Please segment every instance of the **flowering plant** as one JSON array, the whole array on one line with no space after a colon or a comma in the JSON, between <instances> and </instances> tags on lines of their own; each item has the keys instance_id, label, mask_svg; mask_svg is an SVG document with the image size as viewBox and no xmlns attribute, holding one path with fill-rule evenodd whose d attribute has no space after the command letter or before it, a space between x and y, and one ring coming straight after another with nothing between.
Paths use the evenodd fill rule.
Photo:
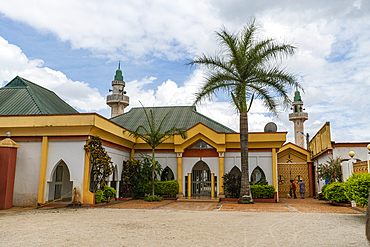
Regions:
<instances>
[{"instance_id":1,"label":"flowering plant","mask_svg":"<svg viewBox=\"0 0 370 247\"><path fill-rule=\"evenodd\" d=\"M335 159L331 157L327 160L325 164L319 164L317 167L317 177L320 179L324 180L327 178L329 181L329 183L336 182L342 182L342 169L341 165L342 159L340 156Z\"/></svg>"}]
</instances>

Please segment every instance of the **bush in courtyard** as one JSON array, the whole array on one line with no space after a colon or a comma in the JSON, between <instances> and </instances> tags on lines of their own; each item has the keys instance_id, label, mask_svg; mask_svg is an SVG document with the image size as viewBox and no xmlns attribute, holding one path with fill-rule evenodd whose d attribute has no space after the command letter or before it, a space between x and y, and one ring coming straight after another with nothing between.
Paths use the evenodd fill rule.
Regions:
<instances>
[{"instance_id":1,"label":"bush in courtyard","mask_svg":"<svg viewBox=\"0 0 370 247\"><path fill-rule=\"evenodd\" d=\"M342 168L341 166L342 158L338 157L334 159L332 157L327 160L325 164L319 164L317 167L317 176L318 178L323 180L328 179L329 183L336 182L342 182Z\"/></svg>"},{"instance_id":2,"label":"bush in courtyard","mask_svg":"<svg viewBox=\"0 0 370 247\"><path fill-rule=\"evenodd\" d=\"M361 174L355 174L348 178L344 184L345 184L345 195L349 201L350 201L354 200L356 203L362 207L366 206L368 202L368 191L370 184L370 173L365 173Z\"/></svg>"},{"instance_id":3,"label":"bush in courtyard","mask_svg":"<svg viewBox=\"0 0 370 247\"><path fill-rule=\"evenodd\" d=\"M230 173L226 173L223 177L224 181L224 184L223 184L226 197L231 198L239 198L241 186L241 177L240 175L238 176L235 175Z\"/></svg>"},{"instance_id":4,"label":"bush in courtyard","mask_svg":"<svg viewBox=\"0 0 370 247\"><path fill-rule=\"evenodd\" d=\"M95 192L95 203L97 204L102 203L104 202L109 203L111 199L115 198L117 192L114 188L106 186L105 185L104 190L99 190Z\"/></svg>"},{"instance_id":5,"label":"bush in courtyard","mask_svg":"<svg viewBox=\"0 0 370 247\"><path fill-rule=\"evenodd\" d=\"M345 194L346 188L344 183L337 182L333 182L335 183L328 184L326 188L325 187L325 192L324 196L329 200L334 201L340 203L344 203L348 202L348 199Z\"/></svg>"},{"instance_id":6,"label":"bush in courtyard","mask_svg":"<svg viewBox=\"0 0 370 247\"><path fill-rule=\"evenodd\" d=\"M156 195L167 196L176 196L177 193L178 195L179 187L179 183L176 181L178 180L173 180L169 181L155 181L155 193ZM147 183L145 192L149 194L151 191L151 182Z\"/></svg>"},{"instance_id":7,"label":"bush in courtyard","mask_svg":"<svg viewBox=\"0 0 370 247\"><path fill-rule=\"evenodd\" d=\"M321 192L323 196L325 196L325 192L328 185L329 184L327 184L323 185L323 187L321 188Z\"/></svg>"},{"instance_id":8,"label":"bush in courtyard","mask_svg":"<svg viewBox=\"0 0 370 247\"><path fill-rule=\"evenodd\" d=\"M146 186L151 180L152 174L151 161L152 163L151 156L146 154L142 153L140 155L140 159L136 160L128 161L123 161L123 167L121 177L121 192L120 197L128 197L133 196L134 198L143 197L146 192ZM155 171L155 177L160 176L162 169L160 164L156 160Z\"/></svg>"},{"instance_id":9,"label":"bush in courtyard","mask_svg":"<svg viewBox=\"0 0 370 247\"><path fill-rule=\"evenodd\" d=\"M267 185L251 184L250 186L253 199L254 198L273 198L275 191L275 187L272 185Z\"/></svg>"},{"instance_id":10,"label":"bush in courtyard","mask_svg":"<svg viewBox=\"0 0 370 247\"><path fill-rule=\"evenodd\" d=\"M151 202L154 201L161 201L164 199L160 196L156 195L153 196L152 194L145 194L145 201Z\"/></svg>"}]
</instances>

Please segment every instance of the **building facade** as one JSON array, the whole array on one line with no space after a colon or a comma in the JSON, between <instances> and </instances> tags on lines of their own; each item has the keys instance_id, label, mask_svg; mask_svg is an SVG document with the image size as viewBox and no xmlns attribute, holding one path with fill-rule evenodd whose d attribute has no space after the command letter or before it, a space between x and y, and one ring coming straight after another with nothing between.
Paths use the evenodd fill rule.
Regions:
<instances>
[{"instance_id":1,"label":"building facade","mask_svg":"<svg viewBox=\"0 0 370 247\"><path fill-rule=\"evenodd\" d=\"M108 182L112 187L119 188L123 162L133 158L140 159L140 153L149 153L152 149L142 140L131 137L126 130L133 129L136 125L144 122L143 108L133 108L129 111L107 119L95 113L79 113L62 100L54 93L20 77L16 77L4 87L0 89L0 140L4 140L9 132L11 139L19 145L17 154L13 198L13 206L33 206L51 201L70 192L75 188L80 202L86 204L94 204L94 195L89 189L91 168L90 159L84 148L92 136L99 136L103 141L103 145L113 162L115 169ZM156 158L166 172L167 179L176 179L179 183L179 196L224 196L223 175L229 172L240 173L240 134L197 112L194 106L178 106L174 107L151 107L158 117L169 114L165 125L185 128L188 136L185 140L175 134L156 148ZM249 133L249 170L251 182L264 179L278 190L277 152L286 141L286 132ZM66 203L71 201L71 193L63 199ZM30 99L26 102L14 103L20 99Z\"/></svg>"}]
</instances>

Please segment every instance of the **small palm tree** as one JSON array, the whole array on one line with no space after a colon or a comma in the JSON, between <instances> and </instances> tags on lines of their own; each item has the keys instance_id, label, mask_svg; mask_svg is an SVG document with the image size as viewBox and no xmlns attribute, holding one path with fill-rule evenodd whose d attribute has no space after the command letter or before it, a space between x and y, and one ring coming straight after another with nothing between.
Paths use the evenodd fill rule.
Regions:
<instances>
[{"instance_id":1,"label":"small palm tree","mask_svg":"<svg viewBox=\"0 0 370 247\"><path fill-rule=\"evenodd\" d=\"M169 112L165 115L163 119L160 120L156 119L153 109L150 109L148 115L147 109L140 103L142 106L146 116L147 124L142 124L137 127L135 131L127 130L130 136L132 136L137 139L140 138L146 142L152 149L152 183L151 187L153 197L154 195L154 190L155 168L155 148L162 143L171 137L171 135L178 134L184 139L188 138L184 128L178 128L174 126L172 128L165 130L162 129L162 126L168 116ZM145 127L145 125L149 127Z\"/></svg>"},{"instance_id":2,"label":"small palm tree","mask_svg":"<svg viewBox=\"0 0 370 247\"><path fill-rule=\"evenodd\" d=\"M286 107L290 102L287 92L288 88L294 87L301 88L294 75L279 66L279 61L284 57L294 54L296 48L288 44L278 44L275 40L271 39L257 40L257 27L254 19L240 33L229 33L224 27L220 32L216 32L222 49L221 55L208 56L203 54L192 61L190 65L198 65L207 69L207 74L205 83L196 94L195 105L205 99L210 99L216 92L223 91L231 95L232 102L240 116L240 136L241 158L242 178L240 195L238 203L253 203L249 182L248 149L248 113L250 110L254 99L262 101L265 107L272 113L277 114L277 107L280 101Z\"/></svg>"}]
</instances>

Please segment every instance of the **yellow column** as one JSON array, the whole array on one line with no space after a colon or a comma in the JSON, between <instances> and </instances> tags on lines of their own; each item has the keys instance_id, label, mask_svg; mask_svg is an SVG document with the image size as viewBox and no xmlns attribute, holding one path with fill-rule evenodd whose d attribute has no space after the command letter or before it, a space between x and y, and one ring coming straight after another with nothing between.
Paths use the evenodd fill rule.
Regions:
<instances>
[{"instance_id":1,"label":"yellow column","mask_svg":"<svg viewBox=\"0 0 370 247\"><path fill-rule=\"evenodd\" d=\"M45 135L42 139L42 149L41 154L40 173L39 180L38 199L38 203L45 203L45 195L46 175L47 166L48 152L48 145L49 147L48 137L46 136Z\"/></svg>"},{"instance_id":2,"label":"yellow column","mask_svg":"<svg viewBox=\"0 0 370 247\"><path fill-rule=\"evenodd\" d=\"M95 203L94 198L94 193L90 192L89 188L90 186L90 170L91 172L90 163L90 156L86 151L85 153L84 169L83 188L83 196L82 203L85 204L93 204ZM88 141L87 139L86 144L88 144L89 140Z\"/></svg>"},{"instance_id":3,"label":"yellow column","mask_svg":"<svg viewBox=\"0 0 370 247\"><path fill-rule=\"evenodd\" d=\"M273 178L273 185L275 188L277 193L278 193L278 189L277 176L277 170L278 172L277 165L277 161L276 148L272 148L272 162Z\"/></svg>"},{"instance_id":4,"label":"yellow column","mask_svg":"<svg viewBox=\"0 0 370 247\"><path fill-rule=\"evenodd\" d=\"M183 193L182 190L182 153L177 153L177 180L179 184L179 192L177 193L181 194Z\"/></svg>"},{"instance_id":5,"label":"yellow column","mask_svg":"<svg viewBox=\"0 0 370 247\"><path fill-rule=\"evenodd\" d=\"M219 152L219 193L220 195L224 195L224 189L223 185L224 181L223 177L224 173L224 152Z\"/></svg>"},{"instance_id":6,"label":"yellow column","mask_svg":"<svg viewBox=\"0 0 370 247\"><path fill-rule=\"evenodd\" d=\"M215 184L214 173L211 173L211 198L214 198L215 192Z\"/></svg>"},{"instance_id":7,"label":"yellow column","mask_svg":"<svg viewBox=\"0 0 370 247\"><path fill-rule=\"evenodd\" d=\"M191 195L191 173L188 173L188 196L190 199Z\"/></svg>"},{"instance_id":8,"label":"yellow column","mask_svg":"<svg viewBox=\"0 0 370 247\"><path fill-rule=\"evenodd\" d=\"M135 155L135 151L134 146L131 150L130 157L131 160L134 160Z\"/></svg>"}]
</instances>

